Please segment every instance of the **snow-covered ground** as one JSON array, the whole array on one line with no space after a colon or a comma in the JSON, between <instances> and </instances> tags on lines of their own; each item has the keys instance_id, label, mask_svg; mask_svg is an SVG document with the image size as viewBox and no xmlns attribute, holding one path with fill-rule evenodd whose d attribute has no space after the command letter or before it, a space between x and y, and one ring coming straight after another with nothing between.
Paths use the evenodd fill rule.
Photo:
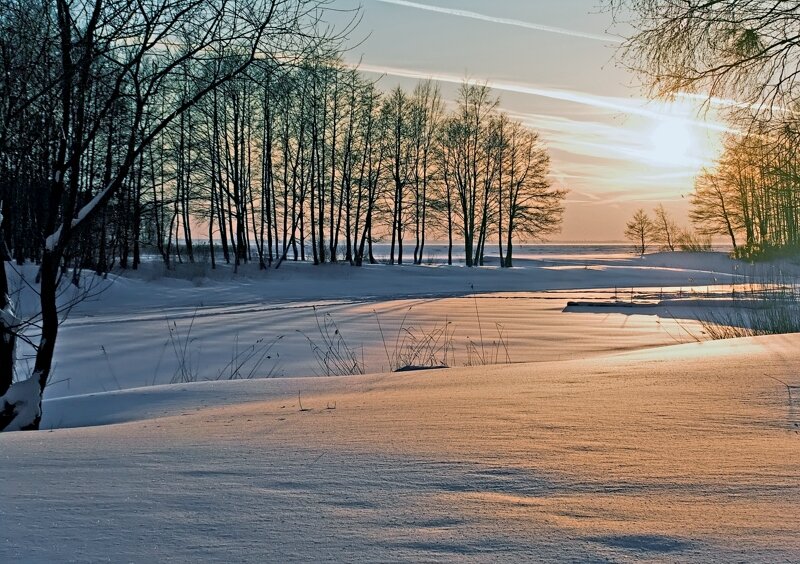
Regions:
<instances>
[{"instance_id":1,"label":"snow-covered ground","mask_svg":"<svg viewBox=\"0 0 800 564\"><path fill-rule=\"evenodd\" d=\"M682 344L701 328L691 322L627 313L562 313L567 301L646 294L712 295L742 281L746 267L717 254L629 257L529 257L510 270L432 266L404 268L285 265L277 272L218 273L189 280L157 275L154 269L115 280L100 296L77 306L62 330L55 380L44 406L43 432L0 434L0 458L4 476L0 490L0 561L532 561L799 561L800 557L800 395L773 378L798 386L799 335ZM307 339L317 327L311 304L323 318L328 313L370 371L386 370L399 327L425 328L451 321L455 366L469 362L467 347L480 342L518 364L336 377L313 377L315 366ZM167 323L184 336L194 319L188 344L198 376L213 374L231 358L231 343L285 335L274 348L287 377L164 385L176 372Z\"/></svg>"},{"instance_id":2,"label":"snow-covered ground","mask_svg":"<svg viewBox=\"0 0 800 564\"><path fill-rule=\"evenodd\" d=\"M184 265L175 272L165 272L160 264L148 264L139 272L90 281L95 296L76 305L61 329L48 398L131 388L189 379L198 381L236 376L303 376L327 374L312 354L311 342L326 349L317 324L336 328L366 373L391 370L407 346L447 327L447 336L439 339L448 366L493 362L531 362L579 358L598 354L693 341L703 330L693 321L675 321L670 313L658 316L585 312L562 314L568 301L595 298L628 300L642 292L704 295L710 291L727 292L731 285L744 279L751 268L718 254L670 254L638 257L627 255L537 255L517 258L517 269L448 267L440 265L390 267L378 265L356 269L348 266L284 263L280 270L265 272L247 268L235 276L228 267L213 272L205 265ZM23 314L35 310L31 293L26 292L17 310ZM235 371L254 346L254 357ZM36 271L27 269L26 280L33 280ZM65 301L74 293L67 288Z\"/></svg>"}]
</instances>

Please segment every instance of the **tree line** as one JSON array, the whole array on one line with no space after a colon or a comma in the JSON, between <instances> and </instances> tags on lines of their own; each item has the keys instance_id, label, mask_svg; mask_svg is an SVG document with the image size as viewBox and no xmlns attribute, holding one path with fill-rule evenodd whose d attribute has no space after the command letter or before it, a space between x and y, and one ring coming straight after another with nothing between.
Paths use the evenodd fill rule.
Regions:
<instances>
[{"instance_id":1,"label":"tree line","mask_svg":"<svg viewBox=\"0 0 800 564\"><path fill-rule=\"evenodd\" d=\"M796 252L800 243L800 175L796 156L800 135L797 110L800 99L798 84L798 63L800 57L800 12L795 1L727 0L605 0L633 30L620 51L628 64L640 72L652 95L665 98L692 92L705 97L706 106L720 109L734 131L725 141L723 154L716 165L699 175L691 201L691 218L699 230L709 236L722 236L728 239L738 255L748 257L779 252Z\"/></svg>"},{"instance_id":2,"label":"tree line","mask_svg":"<svg viewBox=\"0 0 800 564\"><path fill-rule=\"evenodd\" d=\"M698 177L691 201L691 218L706 234L726 236L738 256L755 256L782 249L797 249L800 245L800 168L794 139L772 133L760 133L741 136L730 136L726 141L722 157L714 168L705 171Z\"/></svg>"},{"instance_id":3,"label":"tree line","mask_svg":"<svg viewBox=\"0 0 800 564\"><path fill-rule=\"evenodd\" d=\"M353 27L334 30L326 23L328 0L0 0L0 190L3 267L0 279L0 397L12 386L17 340L25 338L37 353L30 378L38 392L0 401L0 428L6 427L22 412L35 415L10 427L38 427L40 398L50 375L59 322L58 295L61 280L71 272L77 285L81 269L138 268L145 253L157 253L167 266L201 259L200 243L210 246L209 260L277 268L284 260L307 260L319 263L344 261L356 266L375 261L372 244L381 239L390 242L389 263L421 262L430 236L446 236L449 242L448 262L452 262L454 246L462 244L467 266L483 265L487 247L496 245L503 266L512 266L514 243L523 237L541 237L558 228L565 193L548 183L548 154L538 135L501 113L487 86L463 83L456 101L447 107L436 85L425 81L410 92L398 88L386 93L341 60L342 42ZM37 263L40 310L33 320L20 320L14 312L6 272L9 260ZM23 329L34 324L42 333L36 343L24 336ZM413 242L413 257L404 256L404 247Z\"/></svg>"},{"instance_id":4,"label":"tree line","mask_svg":"<svg viewBox=\"0 0 800 564\"><path fill-rule=\"evenodd\" d=\"M339 48L343 35L324 25L326 0L91 0L1 0L0 7L0 192L2 199L3 258L32 259L38 263L39 312L31 319L19 319L10 298L6 260L0 270L0 389L0 429L37 429L41 416L41 398L51 373L60 317L58 297L61 278L70 265L81 266L81 255L91 254L100 267L128 240L136 261L136 231L142 224L132 220L162 207L156 202L149 209L142 197L148 180L169 174L166 168L156 171L147 167L181 122L186 124L192 108L257 66L281 68ZM17 342L24 338L35 349L34 367L14 384ZM33 325L39 330L35 342L23 332Z\"/></svg>"},{"instance_id":5,"label":"tree line","mask_svg":"<svg viewBox=\"0 0 800 564\"><path fill-rule=\"evenodd\" d=\"M671 252L679 251L694 252L703 252L712 250L712 245L710 236L687 229L681 228L667 211L661 203L653 211L652 217L644 208L638 209L626 224L624 233L626 238L633 244L634 250L637 254L644 255L649 247L655 245L660 251Z\"/></svg>"},{"instance_id":6,"label":"tree line","mask_svg":"<svg viewBox=\"0 0 800 564\"><path fill-rule=\"evenodd\" d=\"M565 191L550 186L548 154L538 135L500 113L487 85L462 84L456 104L447 112L437 85L423 81L410 93L398 87L386 94L335 55L313 54L291 65L256 59L242 72L207 92L151 138L130 163L106 205L65 249L62 265L107 272L112 266L137 269L144 251L158 253L168 267L175 261L195 262L197 241L208 245L213 268L219 258L235 266L252 261L265 269L287 259L318 263L344 261L354 265L375 261L373 242L389 241L389 263L422 262L426 241L434 234L448 240L448 263L452 263L454 244L462 244L467 266L483 265L487 245L495 245L503 266L512 266L514 242L524 237L540 238L559 228ZM48 201L59 124L44 107L37 115L44 127L32 129L24 118L5 129L19 150L1 171L0 194L7 207L2 236L16 262L41 261L42 243L49 234L42 202ZM76 184L76 209L92 200L127 158L124 148L136 111L134 98L122 97L114 103L65 179ZM183 62L172 81L151 97L147 119L159 120L159 111L187 101L209 81L208 61ZM107 87L93 82L80 95L90 120L103 109L93 95ZM244 64L240 57L230 56L213 64L213 72L227 72ZM404 257L404 246L413 243L413 257Z\"/></svg>"}]
</instances>

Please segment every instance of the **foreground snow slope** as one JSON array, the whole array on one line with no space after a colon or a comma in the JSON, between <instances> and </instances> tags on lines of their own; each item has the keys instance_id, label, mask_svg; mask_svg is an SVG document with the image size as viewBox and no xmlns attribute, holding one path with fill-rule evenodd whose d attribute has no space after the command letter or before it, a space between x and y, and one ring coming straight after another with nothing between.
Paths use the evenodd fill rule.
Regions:
<instances>
[{"instance_id":1,"label":"foreground snow slope","mask_svg":"<svg viewBox=\"0 0 800 564\"><path fill-rule=\"evenodd\" d=\"M772 376L798 385L800 335L668 347L590 360L339 378L284 379L170 386L53 400L46 405L47 424L83 425L118 422L114 425L0 435L0 458L4 474L0 499L0 561L386 561L675 560L710 561L798 561L800 557L800 406Z\"/></svg>"}]
</instances>

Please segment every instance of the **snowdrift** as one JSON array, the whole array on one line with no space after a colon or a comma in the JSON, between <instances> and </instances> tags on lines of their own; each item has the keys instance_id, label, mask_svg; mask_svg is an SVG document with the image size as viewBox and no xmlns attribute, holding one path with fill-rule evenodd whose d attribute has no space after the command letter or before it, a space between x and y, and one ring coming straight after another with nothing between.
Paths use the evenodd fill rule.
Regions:
<instances>
[{"instance_id":1,"label":"snowdrift","mask_svg":"<svg viewBox=\"0 0 800 564\"><path fill-rule=\"evenodd\" d=\"M283 379L168 386L51 400L45 405L46 425L77 428L0 435L5 484L0 509L3 526L0 561L44 562L55 560L264 561L322 560L367 561L692 560L794 561L800 559L800 404L777 379L798 385L800 335L787 335L677 346L584 360L337 378Z\"/></svg>"}]
</instances>

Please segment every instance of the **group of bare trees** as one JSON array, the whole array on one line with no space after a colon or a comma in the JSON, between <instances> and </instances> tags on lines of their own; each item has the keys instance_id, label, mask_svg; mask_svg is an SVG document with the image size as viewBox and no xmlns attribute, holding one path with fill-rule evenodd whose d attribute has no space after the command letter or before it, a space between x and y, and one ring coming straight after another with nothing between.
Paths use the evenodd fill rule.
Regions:
<instances>
[{"instance_id":1,"label":"group of bare trees","mask_svg":"<svg viewBox=\"0 0 800 564\"><path fill-rule=\"evenodd\" d=\"M142 199L148 180L168 172L151 167L153 151L190 118L192 108L257 66L275 68L295 64L336 45L336 38L317 30L325 0L144 0L3 0L0 4L0 193L3 207L2 231L3 255L38 261L39 314L27 322L17 318L8 294L6 263L0 271L0 394L0 429L38 428L41 396L50 375L59 325L58 288L65 269L90 254L100 270L120 246L131 245L136 261L137 219L159 211L159 205ZM12 390L16 346L26 322L40 329L33 368Z\"/></svg>"},{"instance_id":2,"label":"group of bare trees","mask_svg":"<svg viewBox=\"0 0 800 564\"><path fill-rule=\"evenodd\" d=\"M706 242L690 231L679 227L664 207L662 203L653 210L652 218L643 208L638 209L626 224L625 231L625 236L633 244L635 252L643 256L649 246L655 245L662 251L673 252L680 249L689 251L710 250L710 241Z\"/></svg>"},{"instance_id":3,"label":"group of bare trees","mask_svg":"<svg viewBox=\"0 0 800 564\"><path fill-rule=\"evenodd\" d=\"M389 264L409 262L403 250L413 242L412 263L420 265L430 236L446 236L449 243L448 262L452 263L454 245L462 241L468 266L483 264L487 241L497 241L504 266L512 266L513 242L522 237L542 237L559 227L564 191L551 188L548 178L549 157L538 136L499 112L487 86L463 84L453 110L447 113L437 86L426 80L409 93L398 87L385 94L358 72L335 59L319 60L271 74L268 81L253 74L228 84L222 94L195 108L195 128L187 134L197 146L191 156L181 144L172 153L192 162L193 173L183 184L192 189L180 191L179 175L165 175L167 188L160 182L153 190L169 208L154 217L155 233L165 234L155 244L168 263L172 241L184 243L187 257L177 259L192 261L193 219L202 220L209 229L202 236L211 246L212 261L219 249L223 260L237 264L257 259L263 269L286 260L311 260L316 263L344 261L356 266L375 261L372 244L380 239L389 243Z\"/></svg>"},{"instance_id":4,"label":"group of bare trees","mask_svg":"<svg viewBox=\"0 0 800 564\"><path fill-rule=\"evenodd\" d=\"M441 179L439 205L446 219L449 247L448 262L452 262L453 224L457 221L459 234L463 237L466 262L468 266L483 264L486 246L492 236L496 236L501 266L512 266L514 238L522 234L538 238L558 228L563 211L562 202L566 192L551 188L548 178L549 158L536 133L496 112L496 101L490 98L488 89L483 86L464 84L462 88L458 106L444 121L441 128L441 142L437 152L437 171Z\"/></svg>"},{"instance_id":5,"label":"group of bare trees","mask_svg":"<svg viewBox=\"0 0 800 564\"><path fill-rule=\"evenodd\" d=\"M563 191L550 188L547 153L537 135L500 113L488 87L464 84L453 112L446 113L439 90L432 82L422 82L411 93L397 88L386 94L335 56L312 56L290 67L259 59L182 112L139 153L113 199L67 253L73 265L105 272L112 266L138 268L143 247L158 253L169 267L173 261L195 262L198 240L210 248L204 257L238 265L253 261L265 269L284 260L312 260L315 264L342 260L354 265L375 261L372 244L379 239L390 242L389 263L409 261L403 248L413 242L413 263L421 264L426 242L432 234L449 239L448 261L452 262L454 242L463 241L467 266L483 264L487 242L496 240L504 267L512 265L514 239L541 237L553 231L561 222ZM117 122L88 149L87 169L77 175L90 198L94 184L118 157L113 136L125 126ZM9 244L18 260L38 260L38 248L26 249L30 227L12 215L6 223ZM182 101L189 96L197 76L204 80L204 71L196 64L183 70L170 95ZM235 58L224 61L221 66L240 64Z\"/></svg>"},{"instance_id":6,"label":"group of bare trees","mask_svg":"<svg viewBox=\"0 0 800 564\"><path fill-rule=\"evenodd\" d=\"M800 244L800 163L797 158L796 138L766 133L730 137L726 142L724 152L715 168L703 172L697 181L692 199L691 218L706 233L727 236L735 249L743 254L754 254L775 248L797 248Z\"/></svg>"},{"instance_id":7,"label":"group of bare trees","mask_svg":"<svg viewBox=\"0 0 800 564\"><path fill-rule=\"evenodd\" d=\"M403 245L414 242L413 262L420 263L430 234L448 235L451 261L454 242L463 241L468 265L482 264L487 243L496 241L505 266L511 266L515 239L544 235L559 226L564 192L549 187L547 154L537 135L499 113L487 87L464 84L452 111L446 112L438 89L428 81L409 93L398 88L386 94L340 60L340 41L350 28L333 32L325 20L327 0L0 0L0 241L3 260L32 261L39 265L40 313L31 320L21 321L12 310L6 268L0 270L0 429L38 427L40 398L50 375L59 322L57 295L63 275L89 267L103 274L113 267L137 268L145 252L159 253L165 263L199 260L200 242L213 264L255 262L265 269L288 258L322 263L343 260L355 265L374 261L373 241L391 240L389 263L404 263ZM40 329L33 372L19 377L35 383L38 394L7 394L13 383L16 342L31 323Z\"/></svg>"},{"instance_id":8,"label":"group of bare trees","mask_svg":"<svg viewBox=\"0 0 800 564\"><path fill-rule=\"evenodd\" d=\"M699 177L692 200L691 216L698 228L707 234L725 236L742 255L751 255L775 248L797 248L800 206L800 176L796 157L800 134L797 109L800 105L800 10L796 1L782 0L607 0L635 30L623 48L624 59L642 74L653 95L667 97L688 93L705 95L707 104L722 110L737 131L726 139L724 153L716 166Z\"/></svg>"},{"instance_id":9,"label":"group of bare trees","mask_svg":"<svg viewBox=\"0 0 800 564\"><path fill-rule=\"evenodd\" d=\"M76 205L90 201L117 174L116 188L104 196L105 204L63 251L66 264L106 272L113 266L137 269L144 249L158 253L169 267L173 261L195 262L197 241L209 246L212 267L218 259L235 265L256 260L263 269L289 258L323 263L343 260L355 265L375 261L371 246L379 239L390 242L389 263L404 263L404 247L413 242L413 263L422 263L426 241L433 235L449 240L448 260L452 262L454 242L463 241L467 266L483 264L487 244L498 245L502 266L512 266L514 240L542 237L559 227L564 191L550 188L547 153L537 134L501 114L487 86L464 84L453 110L447 113L437 86L425 81L410 92L397 88L386 94L334 55L312 54L290 66L267 58L252 60L234 54L213 62L183 60L172 69L171 81L155 89L141 105L149 110L137 117L135 98L117 98L81 152L80 165L67 177L75 183ZM2 197L13 209L4 222L4 239L17 261L42 259L41 241L48 236L36 193L48 195L52 140L60 126L52 122L35 139L47 145L33 164L29 158L7 168ZM92 80L83 96L90 120L102 100ZM159 121L180 105L187 106L160 128ZM124 149L133 130L131 157ZM210 88L219 73L229 78ZM40 168L37 174L25 170L31 164ZM145 140L140 139L143 130L152 130Z\"/></svg>"}]
</instances>

